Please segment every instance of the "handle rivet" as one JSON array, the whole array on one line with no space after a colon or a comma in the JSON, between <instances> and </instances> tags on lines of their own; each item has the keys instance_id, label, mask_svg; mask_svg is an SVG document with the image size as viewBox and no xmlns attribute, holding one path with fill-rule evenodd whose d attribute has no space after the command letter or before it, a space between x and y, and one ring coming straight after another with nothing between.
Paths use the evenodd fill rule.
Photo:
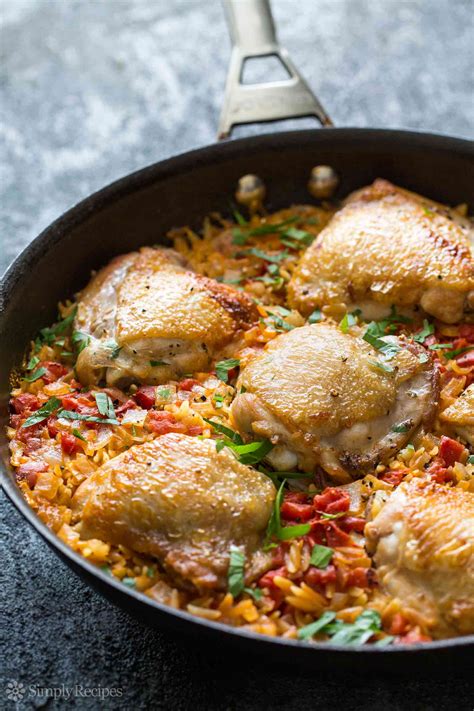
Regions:
<instances>
[{"instance_id":1,"label":"handle rivet","mask_svg":"<svg viewBox=\"0 0 474 711\"><path fill-rule=\"evenodd\" d=\"M239 204L247 206L251 213L261 208L266 194L266 189L264 183L258 176L252 174L248 174L243 176L239 179L235 196L236 199Z\"/></svg>"},{"instance_id":2,"label":"handle rivet","mask_svg":"<svg viewBox=\"0 0 474 711\"><path fill-rule=\"evenodd\" d=\"M308 184L308 190L316 199L326 199L332 197L337 188L339 183L339 179L337 174L331 166L323 165L318 165L313 168L311 172Z\"/></svg>"}]
</instances>

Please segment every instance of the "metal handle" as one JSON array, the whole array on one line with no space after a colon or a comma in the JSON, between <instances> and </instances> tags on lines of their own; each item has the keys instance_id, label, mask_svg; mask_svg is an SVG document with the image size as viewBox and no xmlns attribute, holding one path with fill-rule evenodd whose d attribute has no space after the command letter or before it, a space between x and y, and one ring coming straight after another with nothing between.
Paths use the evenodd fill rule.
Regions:
<instances>
[{"instance_id":1,"label":"metal handle","mask_svg":"<svg viewBox=\"0 0 474 711\"><path fill-rule=\"evenodd\" d=\"M269 0L223 0L227 22L233 45L225 92L224 103L219 123L218 134L219 140L228 137L235 125L240 124L271 121L308 116L315 116L323 126L331 126L332 122L291 60L287 51L278 44ZM248 57L276 56L287 70L290 78L288 80L259 84L243 85L241 81L244 62Z\"/></svg>"}]
</instances>

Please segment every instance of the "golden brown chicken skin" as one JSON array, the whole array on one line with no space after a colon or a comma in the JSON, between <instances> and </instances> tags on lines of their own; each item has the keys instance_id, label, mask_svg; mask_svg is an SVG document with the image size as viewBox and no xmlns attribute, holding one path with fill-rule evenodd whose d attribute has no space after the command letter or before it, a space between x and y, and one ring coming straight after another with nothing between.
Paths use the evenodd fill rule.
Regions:
<instances>
[{"instance_id":1,"label":"golden brown chicken skin","mask_svg":"<svg viewBox=\"0 0 474 711\"><path fill-rule=\"evenodd\" d=\"M368 523L365 530L369 552L374 554L378 580L383 589L392 596L400 600L403 610L417 612L434 638L474 633L474 495L459 488L451 488L424 480L414 479L410 482L401 484L372 522Z\"/></svg>"},{"instance_id":2,"label":"golden brown chicken skin","mask_svg":"<svg viewBox=\"0 0 474 711\"><path fill-rule=\"evenodd\" d=\"M447 424L452 428L453 432L474 447L474 384L471 384L457 399L456 401L441 413L440 418L442 422Z\"/></svg>"},{"instance_id":3,"label":"golden brown chicken skin","mask_svg":"<svg viewBox=\"0 0 474 711\"><path fill-rule=\"evenodd\" d=\"M384 363L384 357L361 338L359 328L345 334L334 324L326 322L295 329L276 338L243 369L237 385L237 391L243 389L234 401L231 412L234 423L241 433L250 438L267 437L276 445L268 457L277 469L290 470L296 466L311 472L318 464L339 481L345 481L355 478L397 452L420 426L427 425L433 417L438 391L437 374L431 362L420 362L421 347L392 338L391 342L400 347L394 358Z\"/></svg>"},{"instance_id":4,"label":"golden brown chicken skin","mask_svg":"<svg viewBox=\"0 0 474 711\"><path fill-rule=\"evenodd\" d=\"M76 367L79 378L84 385L91 385L104 378L108 385L126 386L132 382L156 384L179 377L185 373L208 369L218 351L236 339L243 328L248 327L257 317L254 304L248 296L228 286L189 271L180 256L171 250L144 248L139 251L118 257L96 275L80 295L74 329L88 335L90 342L79 355Z\"/></svg>"},{"instance_id":5,"label":"golden brown chicken skin","mask_svg":"<svg viewBox=\"0 0 474 711\"><path fill-rule=\"evenodd\" d=\"M472 245L474 233L472 225L444 207L416 194L399 188L384 180L376 180L373 184L349 196L343 208L337 212L330 222L304 254L290 282L288 294L290 305L308 316L315 308L342 303L347 309L359 307L367 318L377 318L384 313L383 308L392 305L410 308L420 306L427 313L448 323L460 321L464 313L474 310L474 265Z\"/></svg>"},{"instance_id":6,"label":"golden brown chicken skin","mask_svg":"<svg viewBox=\"0 0 474 711\"><path fill-rule=\"evenodd\" d=\"M110 460L79 487L73 498L73 510L82 517L81 534L82 539L99 538L156 557L179 585L193 585L199 589L225 589L230 547L235 544L246 556L246 579L250 580L262 573L268 566L268 555L259 551L275 498L275 487L265 475L242 464L227 449L217 452L214 441L173 433L136 446Z\"/></svg>"}]
</instances>

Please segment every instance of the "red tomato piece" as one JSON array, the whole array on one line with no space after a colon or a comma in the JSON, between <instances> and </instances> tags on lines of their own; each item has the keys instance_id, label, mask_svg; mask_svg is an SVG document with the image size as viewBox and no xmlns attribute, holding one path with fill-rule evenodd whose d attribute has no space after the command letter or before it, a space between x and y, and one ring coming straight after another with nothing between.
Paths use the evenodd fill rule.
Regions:
<instances>
[{"instance_id":1,"label":"red tomato piece","mask_svg":"<svg viewBox=\"0 0 474 711\"><path fill-rule=\"evenodd\" d=\"M200 426L196 425L197 426L192 426L188 428L187 434L191 435L189 436L194 436L201 435L204 429Z\"/></svg>"},{"instance_id":2,"label":"red tomato piece","mask_svg":"<svg viewBox=\"0 0 474 711\"><path fill-rule=\"evenodd\" d=\"M395 613L390 625L389 632L392 635L397 635L397 636L405 634L408 631L410 622L400 613Z\"/></svg>"},{"instance_id":3,"label":"red tomato piece","mask_svg":"<svg viewBox=\"0 0 474 711\"><path fill-rule=\"evenodd\" d=\"M334 565L328 565L326 569L320 569L311 565L304 575L304 579L307 584L314 587L322 587L329 583L335 583L337 578L336 573L336 569Z\"/></svg>"},{"instance_id":4,"label":"red tomato piece","mask_svg":"<svg viewBox=\"0 0 474 711\"><path fill-rule=\"evenodd\" d=\"M156 386L141 386L135 395L135 400L139 406L145 409L151 409L155 405L156 397Z\"/></svg>"},{"instance_id":5,"label":"red tomato piece","mask_svg":"<svg viewBox=\"0 0 474 711\"><path fill-rule=\"evenodd\" d=\"M191 378L186 378L179 383L178 387L180 390L187 391L191 391L194 386L196 385L200 385L199 381L195 379Z\"/></svg>"},{"instance_id":6,"label":"red tomato piece","mask_svg":"<svg viewBox=\"0 0 474 711\"><path fill-rule=\"evenodd\" d=\"M464 338L470 343L474 343L474 325L472 324L464 324L459 327L459 333L460 337Z\"/></svg>"},{"instance_id":7,"label":"red tomato piece","mask_svg":"<svg viewBox=\"0 0 474 711\"><path fill-rule=\"evenodd\" d=\"M42 439L38 437L30 437L26 442L24 450L24 454L29 454L41 448L43 443Z\"/></svg>"},{"instance_id":8,"label":"red tomato piece","mask_svg":"<svg viewBox=\"0 0 474 711\"><path fill-rule=\"evenodd\" d=\"M385 482L394 486L398 486L401 482L406 472L397 470L390 470L380 476L379 479Z\"/></svg>"},{"instance_id":9,"label":"red tomato piece","mask_svg":"<svg viewBox=\"0 0 474 711\"><path fill-rule=\"evenodd\" d=\"M162 411L156 411L152 410L148 413L146 421L149 428L153 432L159 435L163 435L172 432L186 432L186 427L183 423L177 422L175 417L170 413Z\"/></svg>"},{"instance_id":10,"label":"red tomato piece","mask_svg":"<svg viewBox=\"0 0 474 711\"><path fill-rule=\"evenodd\" d=\"M330 521L326 528L326 538L328 546L333 548L340 547L350 546L354 545L354 542L350 536L339 528L339 527L334 521Z\"/></svg>"},{"instance_id":11,"label":"red tomato piece","mask_svg":"<svg viewBox=\"0 0 474 711\"><path fill-rule=\"evenodd\" d=\"M77 438L72 434L63 432L61 436L61 446L63 450L66 454L71 455L75 453L81 449Z\"/></svg>"},{"instance_id":12,"label":"red tomato piece","mask_svg":"<svg viewBox=\"0 0 474 711\"><path fill-rule=\"evenodd\" d=\"M465 368L474 366L474 350L472 350L459 355L456 359L457 364L461 367Z\"/></svg>"},{"instance_id":13,"label":"red tomato piece","mask_svg":"<svg viewBox=\"0 0 474 711\"><path fill-rule=\"evenodd\" d=\"M313 509L311 505L306 503L299 503L295 501L285 500L281 507L281 515L283 519L291 521L307 521L313 516Z\"/></svg>"},{"instance_id":14,"label":"red tomato piece","mask_svg":"<svg viewBox=\"0 0 474 711\"><path fill-rule=\"evenodd\" d=\"M364 518L350 516L346 516L339 521L338 525L343 531L348 532L354 531L359 533L363 533L365 527L366 521Z\"/></svg>"},{"instance_id":15,"label":"red tomato piece","mask_svg":"<svg viewBox=\"0 0 474 711\"><path fill-rule=\"evenodd\" d=\"M332 514L348 511L350 506L350 497L348 493L337 488L333 487L327 487L320 495L316 495L313 500L313 505L316 511Z\"/></svg>"},{"instance_id":16,"label":"red tomato piece","mask_svg":"<svg viewBox=\"0 0 474 711\"><path fill-rule=\"evenodd\" d=\"M275 588L277 589L274 581L275 576L286 577L287 573L286 567L283 566L276 569L271 570L266 573L260 578L258 582L258 586L264 588Z\"/></svg>"},{"instance_id":17,"label":"red tomato piece","mask_svg":"<svg viewBox=\"0 0 474 711\"><path fill-rule=\"evenodd\" d=\"M26 444L31 438L37 438L40 434L44 427L44 422L42 422L25 428L23 427L19 427L16 432L15 436L17 440L22 442Z\"/></svg>"},{"instance_id":18,"label":"red tomato piece","mask_svg":"<svg viewBox=\"0 0 474 711\"><path fill-rule=\"evenodd\" d=\"M18 414L23 414L27 412L32 412L38 410L40 405L38 399L35 395L28 393L24 393L9 401L14 410Z\"/></svg>"},{"instance_id":19,"label":"red tomato piece","mask_svg":"<svg viewBox=\"0 0 474 711\"><path fill-rule=\"evenodd\" d=\"M56 362L48 361L44 361L39 364L39 367L42 367L46 369L46 373L42 376L41 376L45 383L50 383L57 380L68 372L66 368L61 364Z\"/></svg>"},{"instance_id":20,"label":"red tomato piece","mask_svg":"<svg viewBox=\"0 0 474 711\"><path fill-rule=\"evenodd\" d=\"M48 432L51 438L55 438L59 430L57 426L57 418L53 416L49 416L47 420L47 424Z\"/></svg>"},{"instance_id":21,"label":"red tomato piece","mask_svg":"<svg viewBox=\"0 0 474 711\"><path fill-rule=\"evenodd\" d=\"M411 630L404 635L399 637L395 640L394 644L414 644L422 642L427 642L432 641L432 637L422 634L418 628L413 629L415 630Z\"/></svg>"},{"instance_id":22,"label":"red tomato piece","mask_svg":"<svg viewBox=\"0 0 474 711\"><path fill-rule=\"evenodd\" d=\"M466 448L458 441L442 435L439 450L439 455L446 467L452 466L455 462L459 461Z\"/></svg>"},{"instance_id":23,"label":"red tomato piece","mask_svg":"<svg viewBox=\"0 0 474 711\"><path fill-rule=\"evenodd\" d=\"M122 414L131 409L133 409L137 407L137 403L133 400L129 399L128 400L115 409L116 415L118 415Z\"/></svg>"},{"instance_id":24,"label":"red tomato piece","mask_svg":"<svg viewBox=\"0 0 474 711\"><path fill-rule=\"evenodd\" d=\"M47 471L48 465L44 462L32 460L24 464L20 465L16 471L16 474L19 479L25 479L29 474L34 473L39 473Z\"/></svg>"},{"instance_id":25,"label":"red tomato piece","mask_svg":"<svg viewBox=\"0 0 474 711\"><path fill-rule=\"evenodd\" d=\"M373 569L369 568L357 567L349 571L346 580L346 587L353 587L368 588L372 586L375 581L375 574Z\"/></svg>"}]
</instances>

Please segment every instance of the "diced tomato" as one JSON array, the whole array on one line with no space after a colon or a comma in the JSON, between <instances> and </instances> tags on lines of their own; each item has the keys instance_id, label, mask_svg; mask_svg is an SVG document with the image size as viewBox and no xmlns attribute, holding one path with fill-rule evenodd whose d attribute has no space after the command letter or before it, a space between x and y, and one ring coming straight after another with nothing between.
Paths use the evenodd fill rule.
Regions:
<instances>
[{"instance_id":1,"label":"diced tomato","mask_svg":"<svg viewBox=\"0 0 474 711\"><path fill-rule=\"evenodd\" d=\"M29 439L39 437L40 434L44 427L44 422L43 422L27 427L19 427L16 432L15 436L17 440L26 444Z\"/></svg>"},{"instance_id":2,"label":"diced tomato","mask_svg":"<svg viewBox=\"0 0 474 711\"><path fill-rule=\"evenodd\" d=\"M291 521L307 521L313 516L313 510L311 505L285 500L281 507L281 515L283 519Z\"/></svg>"},{"instance_id":3,"label":"diced tomato","mask_svg":"<svg viewBox=\"0 0 474 711\"><path fill-rule=\"evenodd\" d=\"M330 514L334 514L349 510L350 504L350 497L348 493L337 488L333 487L327 487L320 495L316 495L313 500L313 505L316 511L322 512Z\"/></svg>"},{"instance_id":4,"label":"diced tomato","mask_svg":"<svg viewBox=\"0 0 474 711\"><path fill-rule=\"evenodd\" d=\"M50 383L57 380L68 372L66 368L61 364L56 362L48 361L44 361L39 364L39 367L43 367L46 370L45 374L41 376L46 383Z\"/></svg>"},{"instance_id":5,"label":"diced tomato","mask_svg":"<svg viewBox=\"0 0 474 711\"><path fill-rule=\"evenodd\" d=\"M37 472L39 473L47 471L48 465L44 462L34 460L30 460L30 461L19 466L16 471L18 478L25 478L26 475L32 472Z\"/></svg>"},{"instance_id":6,"label":"diced tomato","mask_svg":"<svg viewBox=\"0 0 474 711\"><path fill-rule=\"evenodd\" d=\"M29 393L24 393L9 401L14 410L18 414L23 414L27 412L32 412L37 410L40 406L38 398L34 395Z\"/></svg>"},{"instance_id":7,"label":"diced tomato","mask_svg":"<svg viewBox=\"0 0 474 711\"><path fill-rule=\"evenodd\" d=\"M197 436L202 434L203 430L204 429L200 426L196 425L197 426L192 426L188 427L188 429L187 433L191 436Z\"/></svg>"},{"instance_id":8,"label":"diced tomato","mask_svg":"<svg viewBox=\"0 0 474 711\"><path fill-rule=\"evenodd\" d=\"M369 568L357 567L349 571L346 580L346 587L352 587L369 588L374 584L375 580L375 573L373 569Z\"/></svg>"},{"instance_id":9,"label":"diced tomato","mask_svg":"<svg viewBox=\"0 0 474 711\"><path fill-rule=\"evenodd\" d=\"M439 450L439 455L447 467L452 466L455 462L459 461L465 449L463 445L458 441L442 435Z\"/></svg>"},{"instance_id":10,"label":"diced tomato","mask_svg":"<svg viewBox=\"0 0 474 711\"><path fill-rule=\"evenodd\" d=\"M115 409L116 415L120 415L124 413L129 410L137 407L137 403L133 400L129 399L125 401L125 402Z\"/></svg>"},{"instance_id":11,"label":"diced tomato","mask_svg":"<svg viewBox=\"0 0 474 711\"><path fill-rule=\"evenodd\" d=\"M156 386L141 386L138 390L134 397L139 406L145 409L151 409L155 405L156 397Z\"/></svg>"},{"instance_id":12,"label":"diced tomato","mask_svg":"<svg viewBox=\"0 0 474 711\"><path fill-rule=\"evenodd\" d=\"M338 520L338 525L343 531L348 532L354 531L358 533L363 533L365 527L366 521L364 518L358 517L346 516L339 521Z\"/></svg>"},{"instance_id":13,"label":"diced tomato","mask_svg":"<svg viewBox=\"0 0 474 711\"><path fill-rule=\"evenodd\" d=\"M150 430L159 435L163 435L172 432L182 432L186 431L186 427L183 423L177 422L173 414L167 412L161 411L150 410L146 418L146 422Z\"/></svg>"},{"instance_id":14,"label":"diced tomato","mask_svg":"<svg viewBox=\"0 0 474 711\"><path fill-rule=\"evenodd\" d=\"M24 452L26 454L30 454L35 451L36 451L42 447L43 441L41 438L37 437L32 437L27 440L27 441L25 445Z\"/></svg>"},{"instance_id":15,"label":"diced tomato","mask_svg":"<svg viewBox=\"0 0 474 711\"><path fill-rule=\"evenodd\" d=\"M474 350L472 350L459 355L456 359L457 364L461 367L465 368L474 366Z\"/></svg>"},{"instance_id":16,"label":"diced tomato","mask_svg":"<svg viewBox=\"0 0 474 711\"><path fill-rule=\"evenodd\" d=\"M472 324L464 324L459 327L459 333L460 337L464 338L470 343L474 343L474 325Z\"/></svg>"},{"instance_id":17,"label":"diced tomato","mask_svg":"<svg viewBox=\"0 0 474 711\"><path fill-rule=\"evenodd\" d=\"M334 565L328 565L326 569L320 569L314 566L310 566L304 575L304 579L307 584L311 586L322 587L329 583L335 583L337 578L336 573L336 569Z\"/></svg>"},{"instance_id":18,"label":"diced tomato","mask_svg":"<svg viewBox=\"0 0 474 711\"><path fill-rule=\"evenodd\" d=\"M63 432L61 436L61 446L63 451L67 454L71 455L75 453L81 449L78 439L72 434Z\"/></svg>"},{"instance_id":19,"label":"diced tomato","mask_svg":"<svg viewBox=\"0 0 474 711\"><path fill-rule=\"evenodd\" d=\"M275 576L286 577L287 573L286 567L283 566L276 569L271 570L266 573L260 578L258 582L258 586L262 588L276 588L274 581Z\"/></svg>"},{"instance_id":20,"label":"diced tomato","mask_svg":"<svg viewBox=\"0 0 474 711\"><path fill-rule=\"evenodd\" d=\"M48 432L51 438L55 438L59 430L57 426L57 418L54 416L50 416L47 420L47 424Z\"/></svg>"},{"instance_id":21,"label":"diced tomato","mask_svg":"<svg viewBox=\"0 0 474 711\"><path fill-rule=\"evenodd\" d=\"M61 396L62 407L67 410L71 410L76 411L78 408L79 403L78 402L77 395L66 395L62 397Z\"/></svg>"},{"instance_id":22,"label":"diced tomato","mask_svg":"<svg viewBox=\"0 0 474 711\"><path fill-rule=\"evenodd\" d=\"M415 630L411 630L404 635L397 638L394 643L397 644L412 644L432 641L432 637L422 634L418 628L413 629Z\"/></svg>"},{"instance_id":23,"label":"diced tomato","mask_svg":"<svg viewBox=\"0 0 474 711\"><path fill-rule=\"evenodd\" d=\"M401 482L406 472L399 470L390 470L380 476L379 479L389 484L394 486L398 486Z\"/></svg>"},{"instance_id":24,"label":"diced tomato","mask_svg":"<svg viewBox=\"0 0 474 711\"><path fill-rule=\"evenodd\" d=\"M436 460L428 467L427 472L430 476L431 480L439 484L445 484L450 483L455 479L452 473L448 471L448 470L440 460Z\"/></svg>"},{"instance_id":25,"label":"diced tomato","mask_svg":"<svg viewBox=\"0 0 474 711\"><path fill-rule=\"evenodd\" d=\"M392 619L389 630L389 634L398 636L404 634L408 631L410 623L408 621L401 613L396 613Z\"/></svg>"},{"instance_id":26,"label":"diced tomato","mask_svg":"<svg viewBox=\"0 0 474 711\"><path fill-rule=\"evenodd\" d=\"M178 387L180 390L187 391L191 391L194 386L196 385L200 385L199 381L192 378L186 378L179 383Z\"/></svg>"},{"instance_id":27,"label":"diced tomato","mask_svg":"<svg viewBox=\"0 0 474 711\"><path fill-rule=\"evenodd\" d=\"M350 546L354 545L354 542L350 536L339 528L339 527L334 521L330 521L326 528L326 538L328 546L333 548L340 547Z\"/></svg>"}]
</instances>

